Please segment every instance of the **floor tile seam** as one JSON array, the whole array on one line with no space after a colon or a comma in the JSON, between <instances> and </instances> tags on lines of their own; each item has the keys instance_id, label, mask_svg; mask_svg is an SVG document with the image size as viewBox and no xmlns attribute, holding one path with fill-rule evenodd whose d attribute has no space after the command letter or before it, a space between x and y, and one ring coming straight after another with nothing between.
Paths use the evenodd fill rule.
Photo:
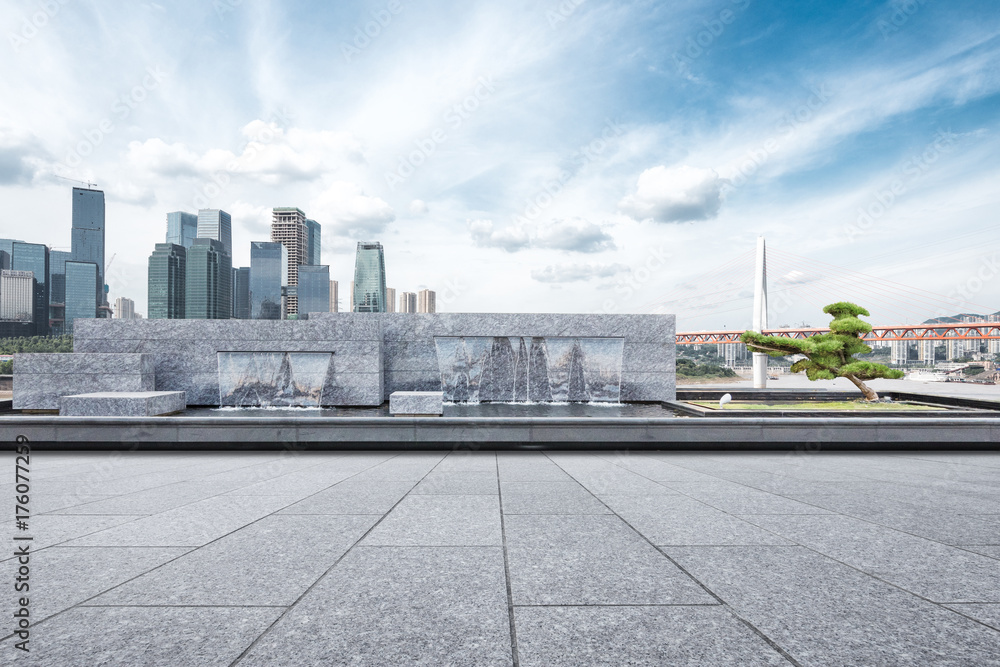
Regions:
<instances>
[{"instance_id":1,"label":"floor tile seam","mask_svg":"<svg viewBox=\"0 0 1000 667\"><path fill-rule=\"evenodd\" d=\"M1000 457L998 457L998 462L996 466L987 466L977 465L961 462L940 462L944 465L955 465L976 468L986 468L990 470L997 470L1000 475ZM933 459L927 459L911 454L900 453L900 458L905 458L922 461L933 462L937 462ZM987 453L992 457L996 457L996 455L992 453Z\"/></svg>"},{"instance_id":2,"label":"floor tile seam","mask_svg":"<svg viewBox=\"0 0 1000 667\"><path fill-rule=\"evenodd\" d=\"M56 547L66 547L68 542L87 537L111 528L115 528L119 526L123 526L143 518L148 515L65 515L68 516L134 516L132 520L123 522L107 528L100 528L91 532L65 539L60 542L50 544L33 551L33 553L44 551L46 549ZM183 545L174 548L187 548ZM2 563L11 558L0 560Z\"/></svg>"},{"instance_id":3,"label":"floor tile seam","mask_svg":"<svg viewBox=\"0 0 1000 667\"><path fill-rule=\"evenodd\" d=\"M625 519L619 515L609 506L594 494L596 499L607 507L621 521L626 525L699 587L715 600L734 617L791 664L797 667L803 667L796 659L775 641L764 633L747 619L738 614L722 597L717 594L674 559L654 544L648 538ZM547 456L547 452L542 453Z\"/></svg>"},{"instance_id":4,"label":"floor tile seam","mask_svg":"<svg viewBox=\"0 0 1000 667\"><path fill-rule=\"evenodd\" d=\"M566 603L538 604L514 604L513 608L601 608L605 607L616 608L655 608L659 607L676 608L722 608L727 605L721 601L717 603L595 603L591 604L579 603L574 604Z\"/></svg>"},{"instance_id":5,"label":"floor tile seam","mask_svg":"<svg viewBox=\"0 0 1000 667\"><path fill-rule=\"evenodd\" d=\"M519 667L519 649L517 641L515 606L513 602L512 582L511 578L503 501L503 496L500 470L499 455L494 451L494 459L496 467L497 487L498 493L501 533L501 541L505 580L506 596L508 611L509 631L511 646L511 653L512 667Z\"/></svg>"},{"instance_id":6,"label":"floor tile seam","mask_svg":"<svg viewBox=\"0 0 1000 667\"><path fill-rule=\"evenodd\" d=\"M172 609L197 608L249 609L262 608L268 609L281 608L286 608L286 605L246 604L235 605L215 604L178 604L174 605L166 604L80 604L76 606L82 609L107 608L163 608Z\"/></svg>"},{"instance_id":7,"label":"floor tile seam","mask_svg":"<svg viewBox=\"0 0 1000 667\"><path fill-rule=\"evenodd\" d=\"M229 667L236 667L264 637L286 617L296 606L302 600L326 577L365 539L376 529L409 494L409 490L398 499L390 508L351 545L347 548L341 556L313 581L277 618L246 646L244 650L230 663ZM447 457L443 456L420 480L414 483L410 490L418 484ZM380 465L400 456L404 452L396 450L396 453L388 459L375 465Z\"/></svg>"}]
</instances>

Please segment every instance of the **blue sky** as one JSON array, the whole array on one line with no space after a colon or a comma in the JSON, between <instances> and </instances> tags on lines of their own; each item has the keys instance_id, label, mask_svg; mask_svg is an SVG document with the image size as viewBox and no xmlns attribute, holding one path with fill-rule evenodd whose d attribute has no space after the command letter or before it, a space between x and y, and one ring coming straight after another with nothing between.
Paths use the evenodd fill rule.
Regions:
<instances>
[{"instance_id":1,"label":"blue sky","mask_svg":"<svg viewBox=\"0 0 1000 667\"><path fill-rule=\"evenodd\" d=\"M273 3L243 0L133 4L40 0L1 3L0 194L5 202L1 235L68 247L71 183L56 176L95 181L107 192L111 296L128 295L145 312L145 259L164 234L166 212L213 206L233 213L236 265L247 265L250 241L267 239L270 208L297 205L324 225L323 259L346 293L357 240L380 240L386 247L388 283L399 291L437 290L442 311L678 312L680 330L747 326L751 275L742 260L762 233L775 253L768 274L773 289L771 325L823 321L817 307L841 297L867 303L872 285L820 282L837 265L917 290L947 295L939 311L870 301L874 322L915 321L945 312L1000 310L1000 280L996 280L1000 32L995 3L929 0L831 2L739 0L659 2L406 2ZM738 270L690 288L684 285L729 262Z\"/></svg>"}]
</instances>

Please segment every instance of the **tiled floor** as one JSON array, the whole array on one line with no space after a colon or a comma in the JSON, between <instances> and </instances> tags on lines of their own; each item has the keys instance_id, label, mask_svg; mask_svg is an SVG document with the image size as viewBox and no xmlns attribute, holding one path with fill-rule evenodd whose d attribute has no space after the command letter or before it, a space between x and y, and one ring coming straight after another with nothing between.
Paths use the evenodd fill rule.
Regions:
<instances>
[{"instance_id":1,"label":"tiled floor","mask_svg":"<svg viewBox=\"0 0 1000 667\"><path fill-rule=\"evenodd\" d=\"M0 664L45 666L344 665L568 666L603 665L1000 665L1000 453L807 454L633 453L127 453L33 454L30 529L34 551L30 563L31 653L15 650L10 621L16 597L5 584ZM17 569L9 520L0 574L9 583ZM0 485L12 513L14 484Z\"/></svg>"}]
</instances>

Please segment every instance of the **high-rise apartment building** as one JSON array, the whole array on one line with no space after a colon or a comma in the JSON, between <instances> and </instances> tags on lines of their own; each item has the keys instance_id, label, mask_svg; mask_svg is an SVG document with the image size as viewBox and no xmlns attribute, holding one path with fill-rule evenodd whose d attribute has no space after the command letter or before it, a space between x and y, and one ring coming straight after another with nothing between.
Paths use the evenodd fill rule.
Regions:
<instances>
[{"instance_id":1,"label":"high-rise apartment building","mask_svg":"<svg viewBox=\"0 0 1000 667\"><path fill-rule=\"evenodd\" d=\"M384 253L381 244L377 242L359 242L357 246L355 276L353 290L353 312L388 312L387 305Z\"/></svg>"},{"instance_id":2,"label":"high-rise apartment building","mask_svg":"<svg viewBox=\"0 0 1000 667\"><path fill-rule=\"evenodd\" d=\"M309 313L329 312L330 291L329 266L325 265L304 265L299 267L297 292L299 317L308 316Z\"/></svg>"},{"instance_id":3,"label":"high-rise apartment building","mask_svg":"<svg viewBox=\"0 0 1000 667\"><path fill-rule=\"evenodd\" d=\"M418 292L417 299L417 312L422 313L436 313L436 294L433 290L425 289Z\"/></svg>"},{"instance_id":4,"label":"high-rise apartment building","mask_svg":"<svg viewBox=\"0 0 1000 667\"><path fill-rule=\"evenodd\" d=\"M317 265L321 265L321 226L316 220L306 219L305 222L307 229L307 249L306 260L302 264Z\"/></svg>"},{"instance_id":5,"label":"high-rise apartment building","mask_svg":"<svg viewBox=\"0 0 1000 667\"><path fill-rule=\"evenodd\" d=\"M281 243L287 249L287 275L286 280L283 284L289 287L294 287L298 285L298 266L308 263L309 243L309 235L305 215L300 209L293 207L279 207L272 210L271 242ZM287 300L287 313L290 315L299 313L296 291L289 289Z\"/></svg>"},{"instance_id":6,"label":"high-rise apartment building","mask_svg":"<svg viewBox=\"0 0 1000 667\"><path fill-rule=\"evenodd\" d=\"M33 318L35 335L49 335L49 293L48 278L50 265L49 248L42 244L15 242L12 246L12 256L11 269L17 271L32 271L34 281L33 294ZM96 315L96 302L94 309Z\"/></svg>"},{"instance_id":7,"label":"high-rise apartment building","mask_svg":"<svg viewBox=\"0 0 1000 667\"><path fill-rule=\"evenodd\" d=\"M0 270L0 320L20 322L33 322L35 315L34 303L35 293L35 280L32 271Z\"/></svg>"},{"instance_id":8,"label":"high-rise apartment building","mask_svg":"<svg viewBox=\"0 0 1000 667\"><path fill-rule=\"evenodd\" d=\"M191 213L179 211L167 213L167 222L166 243L180 245L187 250L198 236L199 216ZM208 230L210 216L206 215L206 233ZM231 232L231 221L230 223L230 234ZM215 238L213 235L208 238Z\"/></svg>"},{"instance_id":9,"label":"high-rise apartment building","mask_svg":"<svg viewBox=\"0 0 1000 667\"><path fill-rule=\"evenodd\" d=\"M199 237L192 244L191 248L187 250L185 280L185 319L229 319L231 312L231 258L222 242L214 239Z\"/></svg>"},{"instance_id":10,"label":"high-rise apartment building","mask_svg":"<svg viewBox=\"0 0 1000 667\"><path fill-rule=\"evenodd\" d=\"M65 318L64 330L66 334L72 334L74 326L76 320L87 319L95 319L97 315L97 303L103 300L104 294L100 271L97 264L93 262L68 261L65 265L66 277Z\"/></svg>"},{"instance_id":11,"label":"high-rise apartment building","mask_svg":"<svg viewBox=\"0 0 1000 667\"><path fill-rule=\"evenodd\" d=\"M416 293L410 292L404 292L400 295L399 304L399 308L398 312L403 313L417 313L417 297Z\"/></svg>"},{"instance_id":12,"label":"high-rise apartment building","mask_svg":"<svg viewBox=\"0 0 1000 667\"><path fill-rule=\"evenodd\" d=\"M396 289L386 287L386 312L392 313L396 312Z\"/></svg>"},{"instance_id":13,"label":"high-rise apartment building","mask_svg":"<svg viewBox=\"0 0 1000 667\"><path fill-rule=\"evenodd\" d=\"M133 300L126 297L119 297L115 299L114 310L114 319L136 319L135 312L135 305Z\"/></svg>"},{"instance_id":14,"label":"high-rise apartment building","mask_svg":"<svg viewBox=\"0 0 1000 667\"><path fill-rule=\"evenodd\" d=\"M187 252L183 246L176 244L165 243L157 244L148 262L148 318L153 319L185 319L186 265Z\"/></svg>"},{"instance_id":15,"label":"high-rise apartment building","mask_svg":"<svg viewBox=\"0 0 1000 667\"><path fill-rule=\"evenodd\" d=\"M224 251L232 258L232 226L230 213L217 209L203 209L198 212L196 238L213 239L221 243ZM184 246L188 249L192 246Z\"/></svg>"},{"instance_id":16,"label":"high-rise apartment building","mask_svg":"<svg viewBox=\"0 0 1000 667\"><path fill-rule=\"evenodd\" d=\"M250 315L251 319L283 320L282 303L283 287L287 287L288 265L289 261L287 248L279 242L251 242L251 263L249 275L249 285Z\"/></svg>"},{"instance_id":17,"label":"high-rise apartment building","mask_svg":"<svg viewBox=\"0 0 1000 667\"><path fill-rule=\"evenodd\" d=\"M233 274L233 317L236 319L251 319L250 296L250 267L239 267L234 269Z\"/></svg>"},{"instance_id":18,"label":"high-rise apartment building","mask_svg":"<svg viewBox=\"0 0 1000 667\"><path fill-rule=\"evenodd\" d=\"M334 313L339 312L339 298L338 281L330 281L330 305L329 312Z\"/></svg>"}]
</instances>

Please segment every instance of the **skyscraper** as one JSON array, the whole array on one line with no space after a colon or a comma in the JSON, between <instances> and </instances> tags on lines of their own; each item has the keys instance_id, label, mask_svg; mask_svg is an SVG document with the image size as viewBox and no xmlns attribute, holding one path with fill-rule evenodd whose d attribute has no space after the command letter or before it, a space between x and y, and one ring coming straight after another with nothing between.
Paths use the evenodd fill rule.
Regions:
<instances>
[{"instance_id":1,"label":"skyscraper","mask_svg":"<svg viewBox=\"0 0 1000 667\"><path fill-rule=\"evenodd\" d=\"M72 334L75 321L81 319L95 319L97 315L97 304L99 299L103 301L103 285L97 264L93 262L85 262L69 261L65 263L66 277L65 319L64 330L66 334Z\"/></svg>"},{"instance_id":2,"label":"skyscraper","mask_svg":"<svg viewBox=\"0 0 1000 667\"><path fill-rule=\"evenodd\" d=\"M232 258L232 244L231 217L229 213L218 209L203 209L198 212L196 238L214 239L222 244L225 252ZM185 246L188 250L191 246Z\"/></svg>"},{"instance_id":3,"label":"skyscraper","mask_svg":"<svg viewBox=\"0 0 1000 667\"><path fill-rule=\"evenodd\" d=\"M185 280L185 319L229 319L231 312L231 259L222 242L214 239L199 237L193 242L191 248L187 250Z\"/></svg>"},{"instance_id":4,"label":"skyscraper","mask_svg":"<svg viewBox=\"0 0 1000 667\"><path fill-rule=\"evenodd\" d=\"M282 319L282 288L286 286L289 259L287 249L283 244L276 242L251 242L251 262L249 280L250 318L257 319L277 320Z\"/></svg>"},{"instance_id":5,"label":"skyscraper","mask_svg":"<svg viewBox=\"0 0 1000 667\"><path fill-rule=\"evenodd\" d=\"M307 219L305 222L307 229L307 248L308 246L307 259L302 263L312 265L321 265L321 225L314 220Z\"/></svg>"},{"instance_id":6,"label":"skyscraper","mask_svg":"<svg viewBox=\"0 0 1000 667\"><path fill-rule=\"evenodd\" d=\"M23 241L12 239L0 239L0 270L11 269L12 249L13 243Z\"/></svg>"},{"instance_id":7,"label":"skyscraper","mask_svg":"<svg viewBox=\"0 0 1000 667\"><path fill-rule=\"evenodd\" d=\"M49 311L50 333L54 335L64 334L66 281L65 270L65 263L72 260L72 252L49 250Z\"/></svg>"},{"instance_id":8,"label":"skyscraper","mask_svg":"<svg viewBox=\"0 0 1000 667\"><path fill-rule=\"evenodd\" d=\"M49 335L49 288L48 284L49 266L49 248L42 244L15 242L12 246L12 256L11 269L17 271L31 271L34 279L33 316L35 335ZM90 317L95 317L97 303L94 303L94 313Z\"/></svg>"},{"instance_id":9,"label":"skyscraper","mask_svg":"<svg viewBox=\"0 0 1000 667\"><path fill-rule=\"evenodd\" d=\"M387 312L384 253L381 244L377 242L359 242L357 246L355 276L353 292L353 312Z\"/></svg>"},{"instance_id":10,"label":"skyscraper","mask_svg":"<svg viewBox=\"0 0 1000 667\"><path fill-rule=\"evenodd\" d=\"M101 287L97 303L98 307L105 304L105 299L103 287L105 283L105 199L103 191L83 188L72 188L72 215L71 258L73 262L92 262L97 266L99 283ZM74 274L81 275L79 268ZM83 289L89 289L89 282Z\"/></svg>"},{"instance_id":11,"label":"skyscraper","mask_svg":"<svg viewBox=\"0 0 1000 667\"><path fill-rule=\"evenodd\" d=\"M148 263L148 318L153 319L185 319L186 250L182 245L164 243L156 245Z\"/></svg>"},{"instance_id":12,"label":"skyscraper","mask_svg":"<svg viewBox=\"0 0 1000 667\"><path fill-rule=\"evenodd\" d=\"M35 289L35 280L32 272L28 271L6 270L0 270L0 320L22 322L32 322L35 315L34 305Z\"/></svg>"},{"instance_id":13,"label":"skyscraper","mask_svg":"<svg viewBox=\"0 0 1000 667\"><path fill-rule=\"evenodd\" d=\"M392 313L396 312L396 289L386 287L386 312Z\"/></svg>"},{"instance_id":14,"label":"skyscraper","mask_svg":"<svg viewBox=\"0 0 1000 667\"><path fill-rule=\"evenodd\" d=\"M339 298L338 281L330 281L330 307L329 312L334 313L339 312Z\"/></svg>"},{"instance_id":15,"label":"skyscraper","mask_svg":"<svg viewBox=\"0 0 1000 667\"><path fill-rule=\"evenodd\" d=\"M191 213L176 211L167 214L167 222L166 243L179 245L187 249L198 235L199 216ZM208 225L208 216L206 216L206 225ZM212 235L208 238L215 238Z\"/></svg>"},{"instance_id":16,"label":"skyscraper","mask_svg":"<svg viewBox=\"0 0 1000 667\"><path fill-rule=\"evenodd\" d=\"M134 301L126 297L119 297L115 299L114 310L114 319L135 319Z\"/></svg>"},{"instance_id":17,"label":"skyscraper","mask_svg":"<svg viewBox=\"0 0 1000 667\"><path fill-rule=\"evenodd\" d=\"M250 267L239 267L234 269L234 282L233 297L234 301L233 310L233 317L236 319L250 319L251 315L250 300Z\"/></svg>"},{"instance_id":18,"label":"skyscraper","mask_svg":"<svg viewBox=\"0 0 1000 667\"><path fill-rule=\"evenodd\" d=\"M410 292L404 292L400 295L399 304L399 313L417 313L417 297L416 293Z\"/></svg>"},{"instance_id":19,"label":"skyscraper","mask_svg":"<svg viewBox=\"0 0 1000 667\"><path fill-rule=\"evenodd\" d=\"M290 288L298 285L298 266L308 263L308 255L309 235L305 215L300 209L293 207L279 207L272 210L271 242L281 243L287 249L287 275L286 280L283 284ZM296 290L288 289L287 312L290 315L298 313L298 307Z\"/></svg>"},{"instance_id":20,"label":"skyscraper","mask_svg":"<svg viewBox=\"0 0 1000 667\"><path fill-rule=\"evenodd\" d=\"M299 283L297 287L297 293L300 318L310 313L329 312L330 290L329 265L304 265L299 267Z\"/></svg>"},{"instance_id":21,"label":"skyscraper","mask_svg":"<svg viewBox=\"0 0 1000 667\"><path fill-rule=\"evenodd\" d=\"M425 289L418 292L418 297L417 312L422 313L436 313L436 292L426 289Z\"/></svg>"}]
</instances>

